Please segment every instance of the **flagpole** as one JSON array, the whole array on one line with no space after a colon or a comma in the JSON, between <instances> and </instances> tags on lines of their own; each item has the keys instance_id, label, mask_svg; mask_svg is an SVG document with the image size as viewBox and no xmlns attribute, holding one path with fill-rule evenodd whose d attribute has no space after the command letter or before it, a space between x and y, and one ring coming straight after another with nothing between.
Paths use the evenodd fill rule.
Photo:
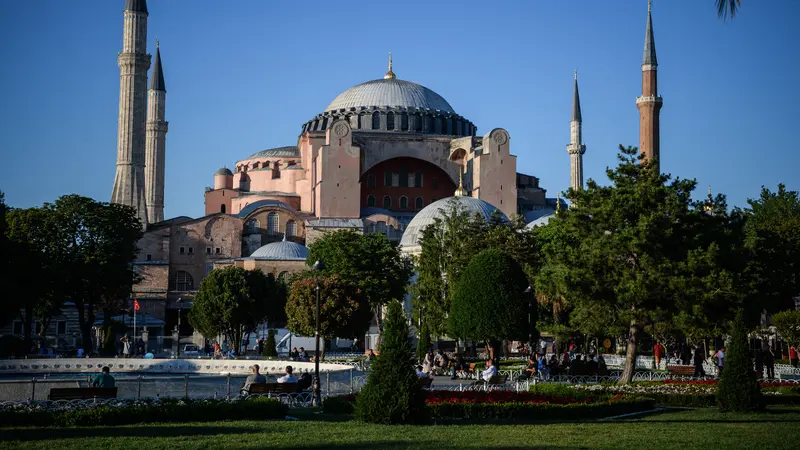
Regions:
<instances>
[{"instance_id":1,"label":"flagpole","mask_svg":"<svg viewBox=\"0 0 800 450\"><path fill-rule=\"evenodd\" d=\"M131 346L134 349L137 341L136 338L137 331L136 322L136 314L138 303L137 305L137 301L134 297L134 311L133 320L134 318L133 327L133 342Z\"/></svg>"}]
</instances>

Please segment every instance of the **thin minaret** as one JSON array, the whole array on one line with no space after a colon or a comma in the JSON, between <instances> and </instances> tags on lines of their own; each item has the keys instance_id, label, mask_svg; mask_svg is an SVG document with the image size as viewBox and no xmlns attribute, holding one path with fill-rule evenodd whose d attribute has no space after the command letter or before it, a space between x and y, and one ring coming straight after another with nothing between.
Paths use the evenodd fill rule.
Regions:
<instances>
[{"instance_id":1,"label":"thin minaret","mask_svg":"<svg viewBox=\"0 0 800 450\"><path fill-rule=\"evenodd\" d=\"M657 166L660 162L660 125L659 116L662 105L662 97L658 94L657 83L657 63L655 43L653 33L651 9L651 4L648 0L648 10L642 68L642 95L635 100L640 113L640 141L639 152L644 153L645 158L656 161Z\"/></svg>"},{"instance_id":2,"label":"thin minaret","mask_svg":"<svg viewBox=\"0 0 800 450\"><path fill-rule=\"evenodd\" d=\"M136 210L143 226L148 225L145 195L145 137L147 74L150 64L150 55L146 54L147 20L148 14L146 0L126 0L124 18L123 51L118 54L118 63L120 70L120 95L118 121L118 136L116 172L111 202L131 206Z\"/></svg>"},{"instance_id":3,"label":"thin minaret","mask_svg":"<svg viewBox=\"0 0 800 450\"><path fill-rule=\"evenodd\" d=\"M164 191L165 169L165 139L169 124L165 120L165 112L166 92L161 60L159 42L156 41L156 54L148 94L145 155L146 159L145 172L145 188L148 220L152 223L164 221Z\"/></svg>"},{"instance_id":4,"label":"thin minaret","mask_svg":"<svg viewBox=\"0 0 800 450\"><path fill-rule=\"evenodd\" d=\"M574 88L572 110L572 116L570 122L570 144L566 147L570 157L570 187L574 190L579 190L583 189L583 155L586 151L586 147L582 141L582 120L579 95L577 69L574 74Z\"/></svg>"}]
</instances>

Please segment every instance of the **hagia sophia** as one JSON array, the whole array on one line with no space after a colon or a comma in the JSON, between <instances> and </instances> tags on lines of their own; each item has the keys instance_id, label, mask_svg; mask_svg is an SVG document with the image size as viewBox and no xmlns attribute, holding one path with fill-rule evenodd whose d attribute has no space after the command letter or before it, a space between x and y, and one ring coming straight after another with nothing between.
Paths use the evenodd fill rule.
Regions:
<instances>
[{"instance_id":1,"label":"hagia sophia","mask_svg":"<svg viewBox=\"0 0 800 450\"><path fill-rule=\"evenodd\" d=\"M496 209L508 218L519 213L530 226L547 221L558 207L568 207L560 198L548 198L535 175L517 173L517 157L512 153L511 136L504 128L493 128L481 134L476 124L457 113L448 101L428 87L398 78L390 58L384 76L353 86L334 96L323 112L309 111L310 119L301 125L297 141L269 149L248 151L229 168L221 168L213 174L213 184L204 191L205 216L164 218L165 161L167 124L165 68L158 43L153 64L146 48L148 11L146 0L125 0L123 48L118 57L120 86L117 163L112 202L134 206L146 227L135 266L142 278L132 293L143 309L138 312L155 332L167 334L177 323L178 309L189 308L202 279L214 268L233 264L248 269L258 268L281 277L304 269L308 246L329 230L350 229L363 233L383 233L409 255L419 251L418 235L452 197L470 211L490 216ZM640 149L649 157L659 157L659 112L663 101L657 92L657 66L651 14L648 10L642 71L642 94L634 101L640 112ZM583 153L582 120L576 72L567 153L570 160L571 188L583 188ZM184 319L180 335L193 333Z\"/></svg>"}]
</instances>

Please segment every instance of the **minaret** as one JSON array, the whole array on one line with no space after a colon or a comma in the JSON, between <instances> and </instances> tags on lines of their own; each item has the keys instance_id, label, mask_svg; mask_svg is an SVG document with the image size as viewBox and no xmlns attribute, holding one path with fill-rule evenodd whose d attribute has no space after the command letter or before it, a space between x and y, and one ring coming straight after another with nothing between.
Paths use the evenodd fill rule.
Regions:
<instances>
[{"instance_id":1,"label":"minaret","mask_svg":"<svg viewBox=\"0 0 800 450\"><path fill-rule=\"evenodd\" d=\"M148 223L145 196L145 136L147 73L150 65L150 56L146 52L147 19L148 15L146 0L125 0L124 21L123 51L118 54L118 64L120 68L120 95L118 121L118 144L116 172L111 202L130 206L136 209L143 226Z\"/></svg>"},{"instance_id":2,"label":"minaret","mask_svg":"<svg viewBox=\"0 0 800 450\"><path fill-rule=\"evenodd\" d=\"M640 153L644 153L646 158L656 160L656 164L660 164L660 135L659 116L662 105L662 97L658 95L657 84L657 62L651 15L651 3L648 1L648 11L642 67L642 95L635 100L640 113L640 142L639 149Z\"/></svg>"},{"instance_id":3,"label":"minaret","mask_svg":"<svg viewBox=\"0 0 800 450\"><path fill-rule=\"evenodd\" d=\"M165 120L165 110L166 92L160 54L159 42L156 40L156 54L148 92L145 153L145 187L147 210L147 216L150 223L160 222L164 220L164 190L165 168L165 139L169 124Z\"/></svg>"},{"instance_id":4,"label":"minaret","mask_svg":"<svg viewBox=\"0 0 800 450\"><path fill-rule=\"evenodd\" d=\"M570 143L567 147L567 151L570 156L570 187L574 190L579 190L583 189L583 155L586 151L586 147L582 142L582 121L580 104L578 86L577 71L574 72L574 89L572 109L572 115L570 123Z\"/></svg>"}]
</instances>

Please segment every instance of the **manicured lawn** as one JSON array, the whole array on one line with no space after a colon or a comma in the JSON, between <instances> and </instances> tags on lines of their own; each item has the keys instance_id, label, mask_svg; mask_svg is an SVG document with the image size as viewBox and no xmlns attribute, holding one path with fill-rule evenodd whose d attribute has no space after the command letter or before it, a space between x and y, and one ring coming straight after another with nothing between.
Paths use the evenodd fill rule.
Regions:
<instances>
[{"instance_id":1,"label":"manicured lawn","mask_svg":"<svg viewBox=\"0 0 800 450\"><path fill-rule=\"evenodd\" d=\"M310 415L302 413L299 421L262 422L252 421L220 421L198 424L139 425L135 426L59 429L0 429L0 448L83 449L97 448L168 449L220 448L341 449L371 449L382 448L438 450L443 449L488 448L510 449L525 448L645 448L653 449L676 448L712 448L716 450L739 448L799 448L800 408L772 408L761 414L736 415L720 413L714 409L671 411L628 420L575 423L548 423L517 425L461 425L416 427L410 426L375 426L352 422L309 420Z\"/></svg>"}]
</instances>

